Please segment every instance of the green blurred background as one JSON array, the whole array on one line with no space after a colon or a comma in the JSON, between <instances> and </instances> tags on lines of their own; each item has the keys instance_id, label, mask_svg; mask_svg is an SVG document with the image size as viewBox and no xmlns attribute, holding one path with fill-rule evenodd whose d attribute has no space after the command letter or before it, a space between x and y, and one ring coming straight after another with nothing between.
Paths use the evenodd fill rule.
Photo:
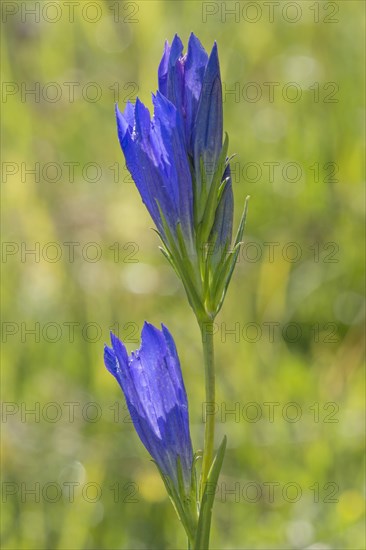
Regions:
<instances>
[{"instance_id":1,"label":"green blurred background","mask_svg":"<svg viewBox=\"0 0 366 550\"><path fill-rule=\"evenodd\" d=\"M3 421L2 546L8 549L184 549L185 538L156 471L128 419L121 391L103 366L103 347L113 326L131 349L137 348L142 321L164 322L175 336L188 392L194 449L202 447L204 387L199 332L181 287L160 252L152 223L127 172L117 140L113 108L139 96L150 107L164 42L178 32L185 45L192 30L209 50L214 40L218 42L224 90L224 125L230 136L230 153L237 153L233 178L236 224L246 195L251 194L246 241L223 308L217 321L217 437L227 434L229 443L215 507L211 546L218 549L365 548L363 451L364 431L363 325L365 312L363 293L364 209L363 181L364 59L363 49L365 12L363 2L212 2L186 1L84 2L2 2L3 267Z\"/></svg>"}]
</instances>

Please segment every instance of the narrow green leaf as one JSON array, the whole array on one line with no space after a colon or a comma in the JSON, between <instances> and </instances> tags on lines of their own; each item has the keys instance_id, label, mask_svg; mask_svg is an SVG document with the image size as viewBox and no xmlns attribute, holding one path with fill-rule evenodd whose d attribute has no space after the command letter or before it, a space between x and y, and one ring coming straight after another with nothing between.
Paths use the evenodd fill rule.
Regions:
<instances>
[{"instance_id":1,"label":"narrow green leaf","mask_svg":"<svg viewBox=\"0 0 366 550\"><path fill-rule=\"evenodd\" d=\"M226 443L227 439L225 435L217 452L211 467L205 489L202 497L201 506L198 524L195 541L194 550L208 550L212 512L217 484L223 461L226 448Z\"/></svg>"},{"instance_id":2,"label":"narrow green leaf","mask_svg":"<svg viewBox=\"0 0 366 550\"><path fill-rule=\"evenodd\" d=\"M200 157L200 165L201 185L201 191L200 200L201 200L204 205L207 197L207 179L203 159L204 158Z\"/></svg>"},{"instance_id":3,"label":"narrow green leaf","mask_svg":"<svg viewBox=\"0 0 366 550\"><path fill-rule=\"evenodd\" d=\"M218 204L219 204L223 193L227 185L231 178L230 177L226 177L221 183L218 190Z\"/></svg>"},{"instance_id":4,"label":"narrow green leaf","mask_svg":"<svg viewBox=\"0 0 366 550\"><path fill-rule=\"evenodd\" d=\"M247 217L248 203L250 198L249 194L245 200L244 208L243 212L238 229L235 241L235 245L239 244L239 242L241 242L245 226L246 218Z\"/></svg>"},{"instance_id":5,"label":"narrow green leaf","mask_svg":"<svg viewBox=\"0 0 366 550\"><path fill-rule=\"evenodd\" d=\"M180 241L179 245L177 243L169 227L158 201L156 201L159 209L163 227L169 246L166 246L178 271L186 291L189 302L196 315L201 313L204 310L199 296L193 281L192 280L190 273L187 273L187 263L191 267L185 253L183 258L178 246L182 246L181 242L182 238L180 225L177 228L177 234Z\"/></svg>"},{"instance_id":6,"label":"narrow green leaf","mask_svg":"<svg viewBox=\"0 0 366 550\"><path fill-rule=\"evenodd\" d=\"M180 495L184 495L185 493L185 488L184 484L182 467L181 462L180 456L178 456L177 461L177 471L178 481L179 493Z\"/></svg>"},{"instance_id":7,"label":"narrow green leaf","mask_svg":"<svg viewBox=\"0 0 366 550\"><path fill-rule=\"evenodd\" d=\"M199 238L200 244L207 242L213 225L220 195L219 189L222 184L222 178L224 171L224 166L226 166L226 160L229 142L228 136L225 132L225 139L220 153L212 180L204 210L201 223L199 229Z\"/></svg>"},{"instance_id":8,"label":"narrow green leaf","mask_svg":"<svg viewBox=\"0 0 366 550\"><path fill-rule=\"evenodd\" d=\"M191 483L191 494L194 495L195 500L196 504L196 510L198 510L198 493L197 480L196 465L198 461L202 459L203 453L201 449L194 454L192 466Z\"/></svg>"},{"instance_id":9,"label":"narrow green leaf","mask_svg":"<svg viewBox=\"0 0 366 550\"><path fill-rule=\"evenodd\" d=\"M161 251L164 256L168 261L173 268L175 272L179 279L181 279L181 276L176 266L170 253L164 248L160 246L159 245L159 250Z\"/></svg>"},{"instance_id":10,"label":"narrow green leaf","mask_svg":"<svg viewBox=\"0 0 366 550\"><path fill-rule=\"evenodd\" d=\"M214 299L218 306L217 313L222 305L230 281L235 268L242 241L248 208L249 195L246 198L243 212L235 239L233 251L226 258L222 267L217 276L214 288Z\"/></svg>"},{"instance_id":11,"label":"narrow green leaf","mask_svg":"<svg viewBox=\"0 0 366 550\"><path fill-rule=\"evenodd\" d=\"M193 541L194 537L194 532L195 528L185 508L185 504L182 500L175 487L171 479L163 473L155 460L152 460L157 467L164 484L167 492L175 510L177 515L181 522L186 532L187 536L190 541Z\"/></svg>"}]
</instances>

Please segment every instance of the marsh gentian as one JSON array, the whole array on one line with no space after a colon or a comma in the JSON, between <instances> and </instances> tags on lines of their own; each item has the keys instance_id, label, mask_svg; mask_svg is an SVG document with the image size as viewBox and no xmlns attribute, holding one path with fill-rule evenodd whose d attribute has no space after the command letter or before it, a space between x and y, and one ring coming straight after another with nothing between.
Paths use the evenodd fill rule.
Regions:
<instances>
[{"instance_id":1,"label":"marsh gentian","mask_svg":"<svg viewBox=\"0 0 366 550\"><path fill-rule=\"evenodd\" d=\"M176 109L159 91L153 98L154 110L154 117L151 122L149 110L137 99L135 106L128 102L123 116L116 107L119 140L126 159L126 164L137 186L143 200L160 233L167 239L167 232L163 222L162 215L169 229L176 238L177 225L180 224L187 246L192 254L194 249L193 236L193 192L190 171L187 156L185 152L183 137L183 131Z\"/></svg>"},{"instance_id":2,"label":"marsh gentian","mask_svg":"<svg viewBox=\"0 0 366 550\"><path fill-rule=\"evenodd\" d=\"M232 242L233 199L231 180L228 169L224 175L226 158L222 159L222 165L218 166L222 149L223 123L222 88L217 46L215 42L209 57L196 36L192 33L189 40L187 54L183 56L183 44L176 34L170 46L166 40L164 53L158 69L159 91L173 103L177 110L183 126L186 150L194 169L193 182L195 193L196 225L202 221L203 210L206 205L215 170L220 169L220 183L228 177L222 199L220 212L216 212L216 227L218 231L220 247ZM202 181L202 162L205 170L206 181Z\"/></svg>"},{"instance_id":3,"label":"marsh gentian","mask_svg":"<svg viewBox=\"0 0 366 550\"><path fill-rule=\"evenodd\" d=\"M153 95L154 115L152 119L147 108L137 99L135 106L128 102L123 114L116 108L119 141L126 159L126 164L135 182L143 201L155 223L164 245L162 250L182 280L191 305L200 321L214 318L221 307L235 264L244 228L246 208L232 249L233 197L228 154L228 138L223 139L222 87L216 42L209 56L192 32L189 40L187 54L183 55L183 45L179 37L175 36L171 45L166 42L163 56L158 69L159 90Z\"/></svg>"},{"instance_id":4,"label":"marsh gentian","mask_svg":"<svg viewBox=\"0 0 366 550\"><path fill-rule=\"evenodd\" d=\"M168 329L163 325L161 331L150 324L145 323L142 331L140 348L129 356L123 343L115 335L111 334L112 347L105 346L104 357L106 367L117 380L123 391L134 426L142 442L156 463L162 473L172 481L177 491L179 490L180 467L186 494L190 494L191 488L193 455L189 429L188 404L179 361L174 341Z\"/></svg>"}]
</instances>

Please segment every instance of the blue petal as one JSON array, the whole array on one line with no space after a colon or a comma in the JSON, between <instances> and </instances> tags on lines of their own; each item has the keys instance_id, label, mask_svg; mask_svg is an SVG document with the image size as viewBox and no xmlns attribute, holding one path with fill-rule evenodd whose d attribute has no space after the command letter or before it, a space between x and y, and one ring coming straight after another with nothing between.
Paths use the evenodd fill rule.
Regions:
<instances>
[{"instance_id":1,"label":"blue petal","mask_svg":"<svg viewBox=\"0 0 366 550\"><path fill-rule=\"evenodd\" d=\"M115 354L113 350L106 345L104 347L104 360L106 367L111 374L116 378L117 378L118 363Z\"/></svg>"},{"instance_id":2,"label":"blue petal","mask_svg":"<svg viewBox=\"0 0 366 550\"><path fill-rule=\"evenodd\" d=\"M169 353L172 359L171 366L171 376L173 377L175 386L177 389L182 390L181 401L183 404L187 403L187 396L185 392L185 389L178 355L174 340L171 334L167 328L163 323L162 326L162 330Z\"/></svg>"},{"instance_id":3,"label":"blue petal","mask_svg":"<svg viewBox=\"0 0 366 550\"><path fill-rule=\"evenodd\" d=\"M117 123L118 136L121 147L123 148L123 143L127 132L129 128L129 124L124 115L120 112L117 103L115 106L116 119Z\"/></svg>"},{"instance_id":4,"label":"blue petal","mask_svg":"<svg viewBox=\"0 0 366 550\"><path fill-rule=\"evenodd\" d=\"M208 55L197 37L191 33L188 45L188 49L185 64L184 80L185 90L184 104L185 118L185 125L187 142L189 149L189 153L193 156L192 136L194 124L198 106L199 97L201 92L205 69L208 61Z\"/></svg>"},{"instance_id":5,"label":"blue petal","mask_svg":"<svg viewBox=\"0 0 366 550\"><path fill-rule=\"evenodd\" d=\"M167 93L167 85L168 65L170 53L171 48L167 40L165 42L163 56L159 65L158 72L158 81L159 89L165 96Z\"/></svg>"},{"instance_id":6,"label":"blue petal","mask_svg":"<svg viewBox=\"0 0 366 550\"><path fill-rule=\"evenodd\" d=\"M150 121L150 115L148 109L137 99L134 115L136 120L132 128L130 123L132 114L130 106L125 115L121 115L117 107L116 112L119 138L126 160L126 164L138 188L142 198L160 232L164 234L163 226L160 215L159 206L163 213L174 236L178 222L182 225L183 232L187 238L187 246L193 242L192 229L193 196L191 175L183 140L183 129L175 107L158 92L158 97L153 99L155 107L155 114L153 122Z\"/></svg>"},{"instance_id":7,"label":"blue petal","mask_svg":"<svg viewBox=\"0 0 366 550\"><path fill-rule=\"evenodd\" d=\"M184 59L182 55L183 51L183 45L181 40L178 35L175 35L170 47L166 42L164 55L160 64L158 73L159 91L162 94L172 102L177 109L181 118L182 127L184 127L184 121L185 115L183 111L184 107Z\"/></svg>"},{"instance_id":8,"label":"blue petal","mask_svg":"<svg viewBox=\"0 0 366 550\"><path fill-rule=\"evenodd\" d=\"M185 235L187 244L193 242L192 230L193 224L193 190L192 179L186 151L183 139L183 128L176 109L173 104L169 101L158 91L153 100L155 111L154 119L156 123L157 130L166 151L166 160L164 162L170 184L170 191L174 197L175 207L178 216L178 220L182 224L183 234Z\"/></svg>"},{"instance_id":9,"label":"blue petal","mask_svg":"<svg viewBox=\"0 0 366 550\"><path fill-rule=\"evenodd\" d=\"M184 46L180 38L176 33L173 39L170 51L169 62L169 66L174 66L176 62L182 54Z\"/></svg>"},{"instance_id":10,"label":"blue petal","mask_svg":"<svg viewBox=\"0 0 366 550\"><path fill-rule=\"evenodd\" d=\"M141 440L151 455L155 459L162 471L172 479L174 483L178 484L177 473L177 458L180 457L183 469L183 475L188 494L189 489L193 454L189 430L188 405L178 357L173 339L165 326L161 331L150 324L145 323L142 332L141 345L140 349L128 356L125 346L116 336L111 335L112 348L105 346L105 360L107 368L118 379L126 398L126 402L134 425Z\"/></svg>"},{"instance_id":11,"label":"blue petal","mask_svg":"<svg viewBox=\"0 0 366 550\"><path fill-rule=\"evenodd\" d=\"M134 125L135 121L135 106L129 101L127 101L125 109L123 115L130 128L132 129Z\"/></svg>"},{"instance_id":12,"label":"blue petal","mask_svg":"<svg viewBox=\"0 0 366 550\"><path fill-rule=\"evenodd\" d=\"M213 226L212 233L217 235L216 243L214 248L213 255L214 263L219 264L222 258L222 254L226 254L230 246L232 239L233 209L234 210L232 184L231 179L230 166L227 166L224 172L222 179L230 178L225 187L218 207L216 211L214 224Z\"/></svg>"},{"instance_id":13,"label":"blue petal","mask_svg":"<svg viewBox=\"0 0 366 550\"><path fill-rule=\"evenodd\" d=\"M143 141L147 140L150 134L150 115L149 111L137 97L135 108L135 119L136 125L135 130L139 138Z\"/></svg>"},{"instance_id":14,"label":"blue petal","mask_svg":"<svg viewBox=\"0 0 366 550\"><path fill-rule=\"evenodd\" d=\"M215 166L217 162L222 146L223 122L222 97L222 90L217 46L215 42L205 72L193 133L194 158L196 169L196 178L200 181L199 168L199 160L202 156L205 166Z\"/></svg>"},{"instance_id":15,"label":"blue petal","mask_svg":"<svg viewBox=\"0 0 366 550\"><path fill-rule=\"evenodd\" d=\"M141 347L139 352L139 356L146 379L146 383L150 390L152 399L155 404L155 412L157 417L166 418L167 414L174 408L177 403L176 391L177 389L172 376L172 370L169 353L164 336L160 330L145 322L142 332L141 339ZM178 363L176 368L181 368ZM186 400L182 405L187 405Z\"/></svg>"},{"instance_id":16,"label":"blue petal","mask_svg":"<svg viewBox=\"0 0 366 550\"><path fill-rule=\"evenodd\" d=\"M184 101L184 66L183 62L181 58L175 60L173 48L173 44L170 56L168 72L167 91L166 97L175 105L179 112L183 123L185 116L183 109Z\"/></svg>"},{"instance_id":17,"label":"blue petal","mask_svg":"<svg viewBox=\"0 0 366 550\"><path fill-rule=\"evenodd\" d=\"M166 155L161 138L156 130L152 129L149 112L139 100L135 110L136 121L134 125L136 131L132 132L124 116L116 109L119 140L126 160L126 164L134 180L143 200L159 230L163 231L157 200L163 212L167 214L168 221L174 229L179 218L169 186L173 184L167 177L163 159Z\"/></svg>"},{"instance_id":18,"label":"blue petal","mask_svg":"<svg viewBox=\"0 0 366 550\"><path fill-rule=\"evenodd\" d=\"M118 363L116 371L116 377L125 395L127 406L137 433L150 454L154 454L155 442L157 437L158 427L156 415L151 401L151 407L148 413L151 416L146 416L146 408L141 406L141 386L136 384L135 379L140 374L135 361L129 359L125 348L123 344L117 337L112 334L111 337L113 348L113 352ZM150 399L150 394L147 398Z\"/></svg>"},{"instance_id":19,"label":"blue petal","mask_svg":"<svg viewBox=\"0 0 366 550\"><path fill-rule=\"evenodd\" d=\"M126 349L124 345L118 337L116 337L112 332L111 335L111 341L113 349L119 364L122 369L126 368L128 364L128 354Z\"/></svg>"},{"instance_id":20,"label":"blue petal","mask_svg":"<svg viewBox=\"0 0 366 550\"><path fill-rule=\"evenodd\" d=\"M185 83L194 98L198 100L201 92L205 69L208 61L208 55L198 38L192 33L191 33L188 44L187 56L185 63Z\"/></svg>"}]
</instances>

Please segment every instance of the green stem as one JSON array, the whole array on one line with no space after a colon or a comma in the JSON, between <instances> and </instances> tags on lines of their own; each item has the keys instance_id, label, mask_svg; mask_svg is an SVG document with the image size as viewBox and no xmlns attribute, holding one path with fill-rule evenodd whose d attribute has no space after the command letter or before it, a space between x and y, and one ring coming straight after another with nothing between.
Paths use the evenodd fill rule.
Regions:
<instances>
[{"instance_id":1,"label":"green stem","mask_svg":"<svg viewBox=\"0 0 366 550\"><path fill-rule=\"evenodd\" d=\"M209 412L205 419L205 426L204 447L200 491L201 499L203 494L209 471L213 461L215 422L215 417L213 413L215 404L215 383L214 360L213 331L213 321L210 320L200 323L204 358L205 376L206 404L206 408Z\"/></svg>"}]
</instances>

